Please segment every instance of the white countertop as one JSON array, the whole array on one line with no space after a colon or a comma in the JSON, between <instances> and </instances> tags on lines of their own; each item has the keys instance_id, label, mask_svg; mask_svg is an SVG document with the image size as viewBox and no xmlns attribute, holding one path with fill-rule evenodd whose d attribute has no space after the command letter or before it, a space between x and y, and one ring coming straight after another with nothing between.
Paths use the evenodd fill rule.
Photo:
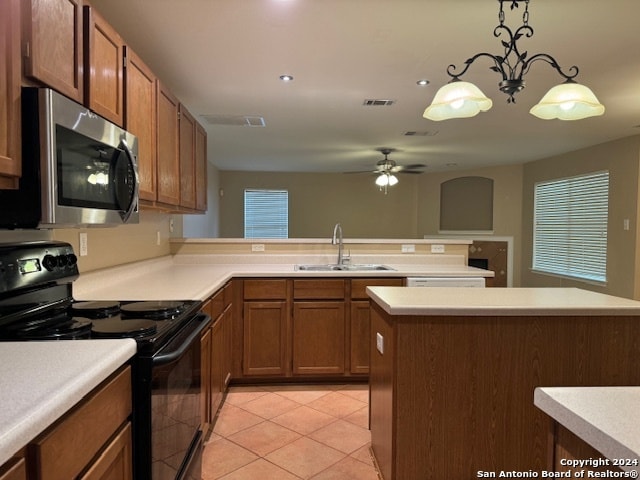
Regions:
<instances>
[{"instance_id":1,"label":"white countertop","mask_svg":"<svg viewBox=\"0 0 640 480\"><path fill-rule=\"evenodd\" d=\"M638 413L640 404L640 387L547 387L534 389L534 402L536 406L605 456L609 459L640 459L640 417ZM632 465L620 466L624 471L638 471L640 467Z\"/></svg>"},{"instance_id":2,"label":"white countertop","mask_svg":"<svg viewBox=\"0 0 640 480\"><path fill-rule=\"evenodd\" d=\"M133 339L113 340L6 342L0 343L0 465L4 464L13 455L47 428L135 354L137 345Z\"/></svg>"},{"instance_id":3,"label":"white countertop","mask_svg":"<svg viewBox=\"0 0 640 480\"><path fill-rule=\"evenodd\" d=\"M398 277L402 278L414 276L445 277L494 277L493 272L459 264L456 256L431 256L426 260L423 256L389 255L383 258L366 256L352 257L352 263L363 264L383 264L395 269L380 271L302 271L294 269L296 264L329 264L335 262L335 256L271 255L267 256L237 255L175 255L84 273L73 283L73 295L76 300L205 300L233 277Z\"/></svg>"},{"instance_id":4,"label":"white countertop","mask_svg":"<svg viewBox=\"0 0 640 480\"><path fill-rule=\"evenodd\" d=\"M393 287L367 287L367 294L390 315L419 315L476 316L497 315L501 316L552 315L640 315L640 302L636 301L575 288L495 288L417 287L413 288Z\"/></svg>"}]
</instances>

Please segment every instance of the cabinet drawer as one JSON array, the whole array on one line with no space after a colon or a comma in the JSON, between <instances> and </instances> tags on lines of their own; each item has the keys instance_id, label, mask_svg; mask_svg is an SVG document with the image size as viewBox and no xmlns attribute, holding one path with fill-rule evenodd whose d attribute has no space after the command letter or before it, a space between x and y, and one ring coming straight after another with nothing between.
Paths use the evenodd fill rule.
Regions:
<instances>
[{"instance_id":1,"label":"cabinet drawer","mask_svg":"<svg viewBox=\"0 0 640 480\"><path fill-rule=\"evenodd\" d=\"M100 386L32 444L33 451L36 462L37 478L41 480L53 480L75 478L90 462L111 437L129 417L132 407L131 384L131 368L127 366Z\"/></svg>"},{"instance_id":2,"label":"cabinet drawer","mask_svg":"<svg viewBox=\"0 0 640 480\"><path fill-rule=\"evenodd\" d=\"M366 293L366 286L402 286L404 282L402 278L370 278L366 279L351 279L351 299L368 299L368 295Z\"/></svg>"},{"instance_id":3,"label":"cabinet drawer","mask_svg":"<svg viewBox=\"0 0 640 480\"><path fill-rule=\"evenodd\" d=\"M14 458L6 462L4 466L0 466L0 480L27 480L26 471L26 463L24 458Z\"/></svg>"},{"instance_id":4,"label":"cabinet drawer","mask_svg":"<svg viewBox=\"0 0 640 480\"><path fill-rule=\"evenodd\" d=\"M210 300L210 308L209 313L213 321L214 321L221 315L224 310L225 306L224 301L224 291L225 290L221 289L213 295Z\"/></svg>"},{"instance_id":5,"label":"cabinet drawer","mask_svg":"<svg viewBox=\"0 0 640 480\"><path fill-rule=\"evenodd\" d=\"M345 279L299 279L293 281L294 289L294 299L344 299L345 295Z\"/></svg>"},{"instance_id":6,"label":"cabinet drawer","mask_svg":"<svg viewBox=\"0 0 640 480\"><path fill-rule=\"evenodd\" d=\"M253 280L244 280L244 300L276 299L281 300L286 299L286 284L286 279L257 279Z\"/></svg>"}]
</instances>

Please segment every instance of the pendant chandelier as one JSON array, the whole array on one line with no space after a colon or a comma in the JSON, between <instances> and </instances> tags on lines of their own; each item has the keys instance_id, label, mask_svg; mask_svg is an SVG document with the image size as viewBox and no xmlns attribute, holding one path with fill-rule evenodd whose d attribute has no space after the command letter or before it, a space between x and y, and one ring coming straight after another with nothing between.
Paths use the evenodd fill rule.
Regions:
<instances>
[{"instance_id":1,"label":"pendant chandelier","mask_svg":"<svg viewBox=\"0 0 640 480\"><path fill-rule=\"evenodd\" d=\"M503 77L498 88L508 96L507 103L515 103L514 95L525 88L524 76L535 62L543 61L556 70L565 81L549 90L543 97L538 104L531 108L530 113L538 118L547 119L576 120L603 114L605 109L588 87L574 82L579 70L574 64L566 73L550 54L540 53L530 56L527 51L521 51L517 43L523 37L531 38L535 32L529 24L529 0L497 0L500 4L498 19L500 24L494 28L494 36L498 38L505 34L501 42L505 52L501 55L495 55L488 53L479 53L466 60L463 70L456 74L457 67L452 64L448 66L447 73L452 78L449 83L439 89L430 106L426 108L423 116L428 119L438 121L454 118L468 118L491 109L492 101L475 85L460 79L478 58L489 58L495 64L489 68ZM505 23L504 3L510 4L510 9L519 8L520 4L524 4L523 23L514 33Z\"/></svg>"}]
</instances>

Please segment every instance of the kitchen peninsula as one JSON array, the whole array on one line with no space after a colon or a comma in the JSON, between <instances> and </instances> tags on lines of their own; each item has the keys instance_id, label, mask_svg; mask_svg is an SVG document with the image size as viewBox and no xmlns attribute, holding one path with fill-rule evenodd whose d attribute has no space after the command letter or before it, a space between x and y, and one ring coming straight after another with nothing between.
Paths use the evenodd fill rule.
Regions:
<instances>
[{"instance_id":1,"label":"kitchen peninsula","mask_svg":"<svg viewBox=\"0 0 640 480\"><path fill-rule=\"evenodd\" d=\"M383 287L370 287L366 290L371 298L370 426L372 433L372 448L384 480L464 480L478 477L478 472L541 472L553 469L549 453L549 419L534 406L534 389L540 386L612 386L640 384L640 369L637 364L640 347L640 302L570 288L464 289L435 289Z\"/></svg>"}]
</instances>

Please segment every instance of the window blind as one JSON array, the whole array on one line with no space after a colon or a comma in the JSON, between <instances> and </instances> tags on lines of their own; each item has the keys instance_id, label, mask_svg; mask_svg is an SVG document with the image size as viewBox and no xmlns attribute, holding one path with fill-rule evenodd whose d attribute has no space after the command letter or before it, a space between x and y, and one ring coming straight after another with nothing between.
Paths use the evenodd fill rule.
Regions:
<instances>
[{"instance_id":1,"label":"window blind","mask_svg":"<svg viewBox=\"0 0 640 480\"><path fill-rule=\"evenodd\" d=\"M535 185L534 202L534 227L533 270L563 276L598 282L606 282L607 227L608 219L609 172L597 172L591 174L539 183Z\"/></svg>"},{"instance_id":2,"label":"window blind","mask_svg":"<svg viewBox=\"0 0 640 480\"><path fill-rule=\"evenodd\" d=\"M284 190L269 190L247 189L244 193L244 234L245 238L288 238L288 191Z\"/></svg>"}]
</instances>

